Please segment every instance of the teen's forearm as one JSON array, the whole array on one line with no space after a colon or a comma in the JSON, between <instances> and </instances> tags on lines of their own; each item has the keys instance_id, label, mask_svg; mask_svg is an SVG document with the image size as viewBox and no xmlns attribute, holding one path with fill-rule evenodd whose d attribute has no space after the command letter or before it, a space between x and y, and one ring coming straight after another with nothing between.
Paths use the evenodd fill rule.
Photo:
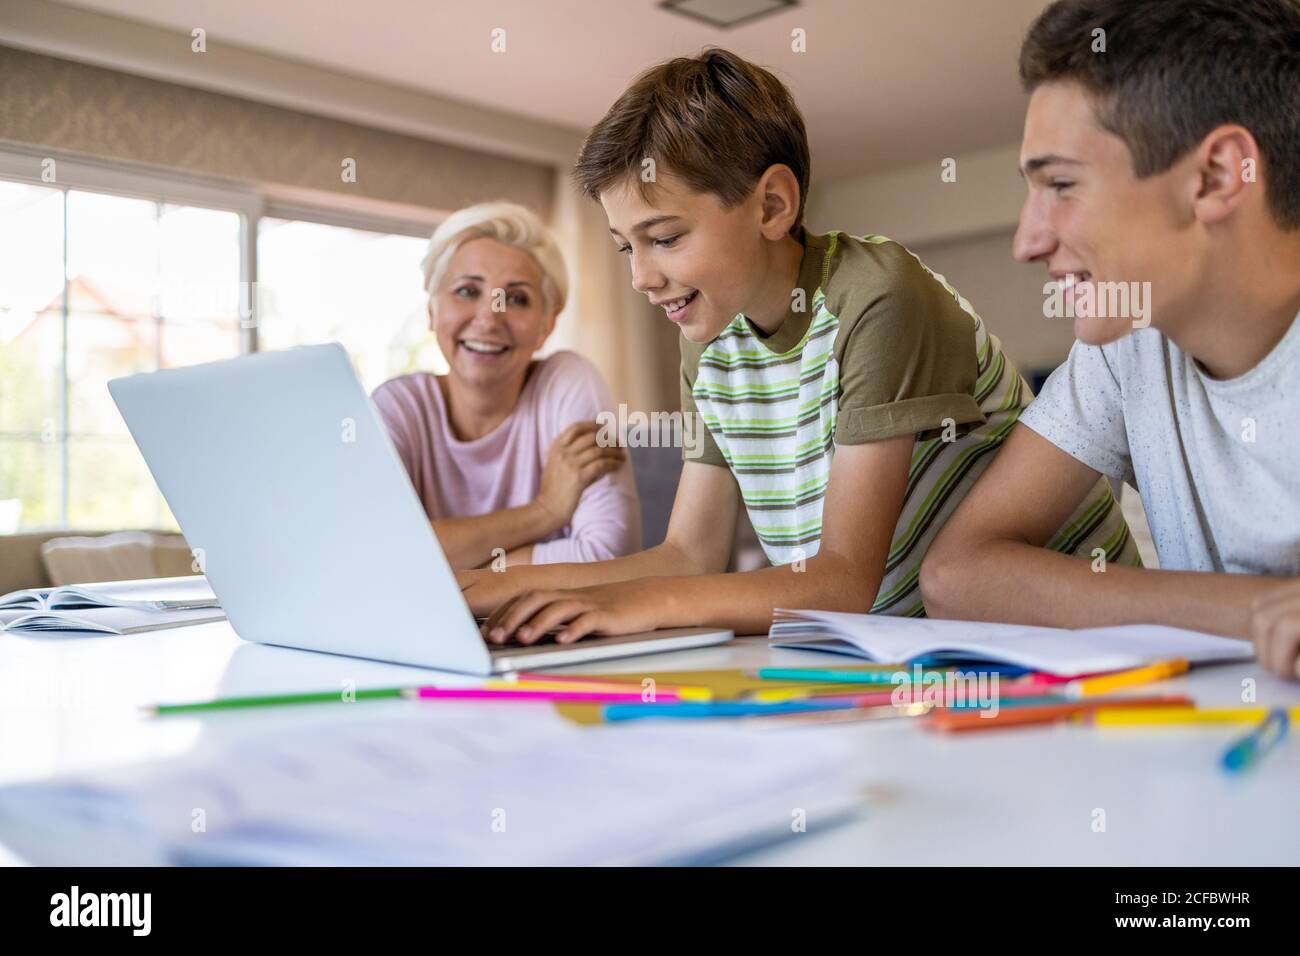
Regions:
<instances>
[{"instance_id":1,"label":"teen's forearm","mask_svg":"<svg viewBox=\"0 0 1300 956\"><path fill-rule=\"evenodd\" d=\"M439 519L432 521L432 527L451 566L456 569L467 569L480 567L490 562L498 548L507 554L521 547L531 545L555 531L557 527L553 516L536 502L505 509L473 517Z\"/></svg>"},{"instance_id":2,"label":"teen's forearm","mask_svg":"<svg viewBox=\"0 0 1300 956\"><path fill-rule=\"evenodd\" d=\"M624 557L602 561L549 564L512 567L506 572L531 589L564 589L615 583L643 577L706 573L709 569L696 567L688 555L668 541L657 546Z\"/></svg>"},{"instance_id":3,"label":"teen's forearm","mask_svg":"<svg viewBox=\"0 0 1300 956\"><path fill-rule=\"evenodd\" d=\"M1158 570L1107 565L1104 571L1093 571L1091 561L1014 541L983 542L963 555L949 555L932 576L923 572L922 579L927 614L933 617L1010 622L1063 627L1105 626L1138 623L1163 624L1241 638L1248 637L1250 607L1254 598L1286 584L1286 580L1265 576Z\"/></svg>"},{"instance_id":4,"label":"teen's forearm","mask_svg":"<svg viewBox=\"0 0 1300 956\"><path fill-rule=\"evenodd\" d=\"M774 608L800 609L804 608L865 613L870 610L880 585L881 571L869 572L856 563L836 555L820 554L807 560L800 571L792 564L736 573L663 578L652 585L663 597L660 627L699 626L726 628L741 634L759 634L768 632Z\"/></svg>"}]
</instances>

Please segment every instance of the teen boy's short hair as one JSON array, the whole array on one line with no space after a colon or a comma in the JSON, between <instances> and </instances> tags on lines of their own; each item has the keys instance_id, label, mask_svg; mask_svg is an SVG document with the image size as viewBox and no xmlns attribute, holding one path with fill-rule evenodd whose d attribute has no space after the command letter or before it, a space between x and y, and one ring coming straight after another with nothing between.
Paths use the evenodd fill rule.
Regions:
<instances>
[{"instance_id":1,"label":"teen boy's short hair","mask_svg":"<svg viewBox=\"0 0 1300 956\"><path fill-rule=\"evenodd\" d=\"M1095 97L1098 122L1128 145L1138 178L1165 171L1220 124L1238 124L1250 130L1261 150L1268 206L1281 229L1300 229L1300 0L1059 0L1044 11L1030 29L1021 50L1020 76L1029 93L1042 83L1061 80L1078 82ZM1104 52L1094 50L1104 36Z\"/></svg>"},{"instance_id":2,"label":"teen boy's short hair","mask_svg":"<svg viewBox=\"0 0 1300 956\"><path fill-rule=\"evenodd\" d=\"M574 168L574 180L587 198L598 199L602 191L631 178L645 200L651 197L654 183L644 176L646 159L654 160L653 170L671 172L696 191L715 194L725 206L734 206L747 197L762 174L775 163L790 167L800 186L798 217L790 232L796 233L802 221L810 174L810 155L803 118L785 86L771 73L724 49L708 48L697 57L672 59L643 72L588 133Z\"/></svg>"}]
</instances>

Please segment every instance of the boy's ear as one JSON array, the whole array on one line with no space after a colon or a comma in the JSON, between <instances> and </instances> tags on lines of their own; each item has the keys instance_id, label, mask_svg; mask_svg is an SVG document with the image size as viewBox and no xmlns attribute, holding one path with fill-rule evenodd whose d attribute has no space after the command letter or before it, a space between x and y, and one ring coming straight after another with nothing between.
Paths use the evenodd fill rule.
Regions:
<instances>
[{"instance_id":1,"label":"boy's ear","mask_svg":"<svg viewBox=\"0 0 1300 956\"><path fill-rule=\"evenodd\" d=\"M801 193L799 183L792 170L784 164L775 164L767 169L759 180L756 188L761 210L761 229L765 239L778 240L786 236L794 225L798 216Z\"/></svg>"},{"instance_id":2,"label":"boy's ear","mask_svg":"<svg viewBox=\"0 0 1300 956\"><path fill-rule=\"evenodd\" d=\"M1199 222L1209 224L1223 221L1250 197L1249 190L1260 188L1259 148L1252 134L1241 125L1227 124L1216 128L1207 135L1196 150L1194 159L1198 182L1194 187L1193 210Z\"/></svg>"}]
</instances>

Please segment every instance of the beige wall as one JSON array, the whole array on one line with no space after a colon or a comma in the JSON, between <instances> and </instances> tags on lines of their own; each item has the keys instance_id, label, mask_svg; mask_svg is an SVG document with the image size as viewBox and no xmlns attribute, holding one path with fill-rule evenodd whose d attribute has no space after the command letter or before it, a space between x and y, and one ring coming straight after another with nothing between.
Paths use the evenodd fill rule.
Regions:
<instances>
[{"instance_id":1,"label":"beige wall","mask_svg":"<svg viewBox=\"0 0 1300 956\"><path fill-rule=\"evenodd\" d=\"M1024 186L1017 172L1018 145L1009 145L952 157L955 181L945 181L943 157L935 157L932 161L880 174L822 184L815 181L810 192L807 214L810 225L819 231L837 228L855 234L880 233L908 245L979 235L1014 225L1024 198Z\"/></svg>"},{"instance_id":2,"label":"beige wall","mask_svg":"<svg viewBox=\"0 0 1300 956\"><path fill-rule=\"evenodd\" d=\"M550 218L556 184L555 166L499 156L226 95L0 46L0 140L105 159L130 162L244 183L279 186L346 199L362 198L447 212L473 202L500 197L514 199ZM356 160L356 182L343 181L343 159Z\"/></svg>"}]
</instances>

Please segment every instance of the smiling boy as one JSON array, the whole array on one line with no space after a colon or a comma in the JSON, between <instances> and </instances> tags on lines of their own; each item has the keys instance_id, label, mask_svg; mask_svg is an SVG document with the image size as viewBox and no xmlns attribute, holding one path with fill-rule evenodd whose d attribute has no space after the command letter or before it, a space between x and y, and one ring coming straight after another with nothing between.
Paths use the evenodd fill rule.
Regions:
<instances>
[{"instance_id":1,"label":"smiling boy","mask_svg":"<svg viewBox=\"0 0 1300 956\"><path fill-rule=\"evenodd\" d=\"M804 123L787 90L773 75L724 50L710 50L695 58L675 59L643 74L588 134L574 173L584 193L603 204L614 242L630 259L632 284L680 328L682 411L701 415L708 428L699 455L686 459L665 543L639 554L605 562L461 574L466 597L477 612L492 612L485 629L489 641L531 641L559 626L558 641L683 625L716 626L747 633L767 631L776 606L912 615L925 613L917 580L922 556L937 531L994 455L1031 393L967 302L899 244L879 236L817 235L802 227L810 164ZM1061 551L1133 564L1137 554L1108 486L1099 478L1078 494L1047 546ZM745 506L772 567L724 575L740 506Z\"/></svg>"},{"instance_id":2,"label":"smiling boy","mask_svg":"<svg viewBox=\"0 0 1300 956\"><path fill-rule=\"evenodd\" d=\"M1261 664L1294 678L1300 649L1300 271L1300 4L1293 0L1061 0L1042 13L1023 45L1019 71L1030 96L1020 161L1029 188L1013 247L1018 260L1040 263L1079 300L1077 282L1146 286L1149 326L1085 309L1074 321L1078 341L926 557L921 583L931 615L1070 626L1152 622L1253 639ZM1104 575L1043 552L1038 546L1100 473L1135 484L1142 497L1162 569L1108 568ZM1097 36L1105 37L1104 53L1092 49Z\"/></svg>"}]
</instances>

